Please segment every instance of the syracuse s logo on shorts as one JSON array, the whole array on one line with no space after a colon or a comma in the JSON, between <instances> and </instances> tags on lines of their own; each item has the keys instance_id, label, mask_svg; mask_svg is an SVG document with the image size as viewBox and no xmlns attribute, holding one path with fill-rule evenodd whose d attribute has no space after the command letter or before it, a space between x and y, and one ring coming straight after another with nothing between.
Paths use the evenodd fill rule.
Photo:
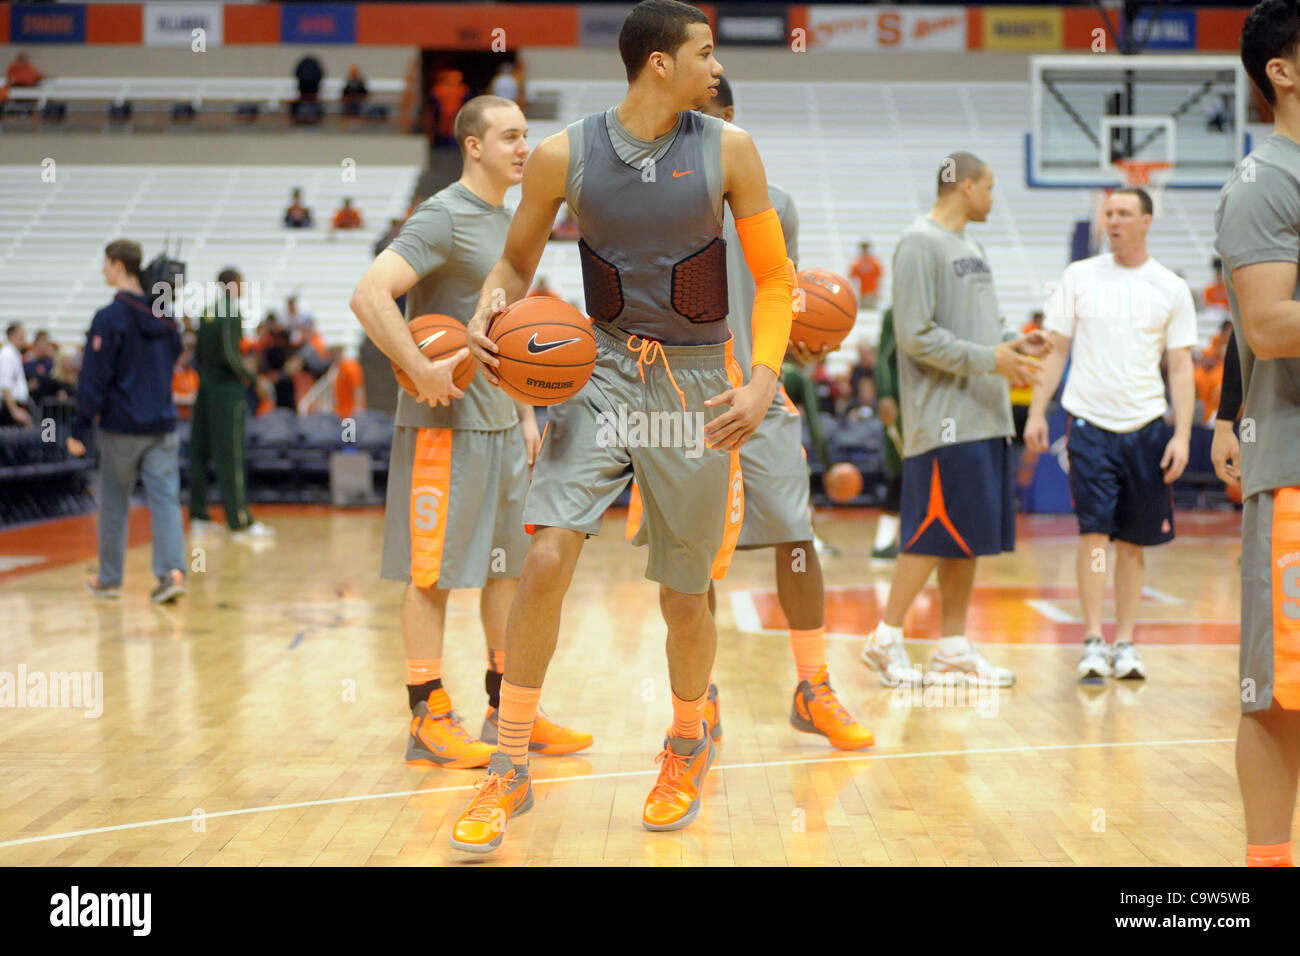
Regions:
<instances>
[{"instance_id":1,"label":"syracuse s logo on shorts","mask_svg":"<svg viewBox=\"0 0 1300 956\"><path fill-rule=\"evenodd\" d=\"M428 486L421 486L413 490L413 519L414 525L418 530L430 531L435 529L438 525L439 515L443 502L443 493L441 489Z\"/></svg>"}]
</instances>

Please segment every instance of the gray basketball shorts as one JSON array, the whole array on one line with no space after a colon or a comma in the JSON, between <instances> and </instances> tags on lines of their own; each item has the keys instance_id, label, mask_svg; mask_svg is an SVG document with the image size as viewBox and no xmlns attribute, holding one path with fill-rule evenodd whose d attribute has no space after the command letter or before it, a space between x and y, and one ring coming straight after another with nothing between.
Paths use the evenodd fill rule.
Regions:
<instances>
[{"instance_id":1,"label":"gray basketball shorts","mask_svg":"<svg viewBox=\"0 0 1300 956\"><path fill-rule=\"evenodd\" d=\"M737 546L738 550L765 548L780 544L811 541L813 536L810 513L810 492L805 450L802 445L802 417L781 388L756 432L740 450L744 490L744 518ZM633 499L628 516L627 537L634 540L642 518L639 487L633 484Z\"/></svg>"},{"instance_id":2,"label":"gray basketball shorts","mask_svg":"<svg viewBox=\"0 0 1300 956\"><path fill-rule=\"evenodd\" d=\"M591 535L598 534L605 513L635 476L643 514L635 542L649 545L645 577L682 593L705 593L711 579L724 578L739 536L744 512L744 494L739 453L705 448L704 424L727 411L726 406L707 408L703 402L742 382L729 340L719 345L667 346L596 323L597 358L591 378L578 394L551 409L525 504L524 519L528 528L559 527Z\"/></svg>"},{"instance_id":3,"label":"gray basketball shorts","mask_svg":"<svg viewBox=\"0 0 1300 956\"><path fill-rule=\"evenodd\" d=\"M492 578L519 578L529 543L523 520L523 507L528 485L528 467L522 435L517 425L497 432L396 426L390 451L381 578L443 589L480 588Z\"/></svg>"},{"instance_id":4,"label":"gray basketball shorts","mask_svg":"<svg viewBox=\"0 0 1300 956\"><path fill-rule=\"evenodd\" d=\"M1245 500L1242 524L1240 670L1241 711L1245 713L1267 710L1275 697L1286 710L1300 709L1300 488L1293 487L1258 493Z\"/></svg>"}]
</instances>

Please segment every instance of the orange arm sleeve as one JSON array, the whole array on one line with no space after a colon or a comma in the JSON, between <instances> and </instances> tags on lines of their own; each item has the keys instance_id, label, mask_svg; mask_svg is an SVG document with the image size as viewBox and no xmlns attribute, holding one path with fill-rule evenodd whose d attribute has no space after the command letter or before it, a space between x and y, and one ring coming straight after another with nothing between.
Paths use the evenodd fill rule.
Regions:
<instances>
[{"instance_id":1,"label":"orange arm sleeve","mask_svg":"<svg viewBox=\"0 0 1300 956\"><path fill-rule=\"evenodd\" d=\"M753 346L751 367L766 366L779 377L789 339L794 310L794 291L797 283L794 265L787 254L783 232L775 209L770 207L761 213L735 221L747 265L756 280L756 291L751 319Z\"/></svg>"}]
</instances>

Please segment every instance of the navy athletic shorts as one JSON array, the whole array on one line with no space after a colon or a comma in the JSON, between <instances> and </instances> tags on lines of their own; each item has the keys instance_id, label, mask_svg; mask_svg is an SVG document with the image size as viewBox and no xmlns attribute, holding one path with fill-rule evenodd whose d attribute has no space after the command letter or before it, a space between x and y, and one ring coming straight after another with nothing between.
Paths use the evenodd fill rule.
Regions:
<instances>
[{"instance_id":1,"label":"navy athletic shorts","mask_svg":"<svg viewBox=\"0 0 1300 956\"><path fill-rule=\"evenodd\" d=\"M902 550L906 553L953 558L969 558L1014 550L1015 524L1014 465L1009 438L997 438L942 446L903 460L900 518Z\"/></svg>"},{"instance_id":2,"label":"navy athletic shorts","mask_svg":"<svg viewBox=\"0 0 1300 956\"><path fill-rule=\"evenodd\" d=\"M1110 538L1141 546L1160 544L1174 539L1172 487L1164 483L1160 462L1173 429L1161 419L1155 419L1135 431L1123 433L1112 432L1077 417L1070 417L1067 427L1070 490L1081 534L1105 534Z\"/></svg>"}]
</instances>

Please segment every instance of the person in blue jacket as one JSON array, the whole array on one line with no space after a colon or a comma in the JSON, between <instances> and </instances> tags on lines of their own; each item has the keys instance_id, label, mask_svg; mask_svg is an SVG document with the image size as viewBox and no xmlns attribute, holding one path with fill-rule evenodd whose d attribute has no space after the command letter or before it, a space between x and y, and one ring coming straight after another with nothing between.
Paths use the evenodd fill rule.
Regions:
<instances>
[{"instance_id":1,"label":"person in blue jacket","mask_svg":"<svg viewBox=\"0 0 1300 956\"><path fill-rule=\"evenodd\" d=\"M108 285L117 290L111 303L96 313L88 333L77 391L77 410L66 446L73 456L83 456L95 422L99 421L100 481L98 532L99 570L86 586L97 597L120 597L129 525L130 496L138 476L143 480L151 518L153 545L153 572L158 582L150 597L156 603L172 602L185 592L185 543L179 499L179 438L176 431L178 416L171 394L172 370L183 348L179 332L170 316L156 314L141 285L142 248L134 241L119 239L107 245L102 272Z\"/></svg>"}]
</instances>

